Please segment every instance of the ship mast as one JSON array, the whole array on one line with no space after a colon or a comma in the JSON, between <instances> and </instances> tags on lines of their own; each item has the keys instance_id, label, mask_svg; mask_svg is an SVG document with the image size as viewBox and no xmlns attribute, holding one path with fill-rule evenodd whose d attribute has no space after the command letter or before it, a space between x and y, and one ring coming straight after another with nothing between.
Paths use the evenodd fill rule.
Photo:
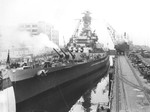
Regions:
<instances>
[{"instance_id":1,"label":"ship mast","mask_svg":"<svg viewBox=\"0 0 150 112\"><path fill-rule=\"evenodd\" d=\"M91 32L91 26L90 28L91 22L91 18L90 14L92 14L88 11L87 11L83 13L85 15L82 17L83 23L82 34L81 35L85 34L89 36L92 36L89 34L91 34L90 30Z\"/></svg>"},{"instance_id":2,"label":"ship mast","mask_svg":"<svg viewBox=\"0 0 150 112\"><path fill-rule=\"evenodd\" d=\"M84 23L84 27L85 29L89 29L91 24L91 18L90 14L92 14L88 11L87 11L83 13L84 15L84 17L82 17Z\"/></svg>"},{"instance_id":3,"label":"ship mast","mask_svg":"<svg viewBox=\"0 0 150 112\"><path fill-rule=\"evenodd\" d=\"M82 33L81 36L83 33L87 33L88 36L88 31L92 29L90 28L91 22L91 18L90 14L92 14L88 11L85 12L81 14L85 14L84 15L81 20L80 18L74 33L73 36L73 37L77 37L79 32L79 28L81 24L82 21L83 23Z\"/></svg>"},{"instance_id":4,"label":"ship mast","mask_svg":"<svg viewBox=\"0 0 150 112\"><path fill-rule=\"evenodd\" d=\"M91 28L91 21L92 19L90 15L91 13L88 11L83 12L85 13L81 13L85 15L80 19L79 20L79 21L76 28L74 33L68 44L68 47L77 49L85 48L86 49L92 49L96 48L96 42L98 41L98 37L95 32L94 30L92 33ZM82 26L81 30L80 28L81 26ZM80 29L80 31L78 30Z\"/></svg>"}]
</instances>

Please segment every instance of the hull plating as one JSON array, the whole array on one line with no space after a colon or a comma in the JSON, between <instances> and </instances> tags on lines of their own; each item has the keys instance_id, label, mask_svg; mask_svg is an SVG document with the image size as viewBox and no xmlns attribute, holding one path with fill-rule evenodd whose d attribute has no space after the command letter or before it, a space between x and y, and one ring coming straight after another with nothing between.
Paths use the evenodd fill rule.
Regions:
<instances>
[{"instance_id":1,"label":"hull plating","mask_svg":"<svg viewBox=\"0 0 150 112\"><path fill-rule=\"evenodd\" d=\"M50 71L44 76L38 76L34 75L40 70L40 68L22 71L17 71L13 73L9 72L11 74L9 74L11 82L8 86L10 87L11 86L10 84L14 85L13 86L15 99L14 100L17 106L17 112L21 112L23 104L24 104L24 102L29 102L25 104L31 103L28 103L33 101L32 100L36 102L37 99L36 97L40 95L45 93L46 91L50 91L55 89L59 87L61 85L71 82L80 78L85 77L88 75L86 74L91 74L97 71L98 70L102 70L102 74L103 73L105 72L101 69L108 68L109 64L109 58L107 57L105 58L94 61L86 63L82 63L75 65L69 66L65 66L56 68L44 69ZM48 103L50 103L49 100ZM34 109L34 107L31 108Z\"/></svg>"},{"instance_id":2,"label":"hull plating","mask_svg":"<svg viewBox=\"0 0 150 112\"><path fill-rule=\"evenodd\" d=\"M87 89L97 85L96 84L99 82L99 81L106 73L109 67L109 65L107 64L100 69L96 70L91 73L89 73L83 76L73 80L71 80L67 82L57 86L56 87L39 94L29 99L17 104L17 112L65 112L69 111L72 106L73 105L74 105L77 100L87 91Z\"/></svg>"}]
</instances>

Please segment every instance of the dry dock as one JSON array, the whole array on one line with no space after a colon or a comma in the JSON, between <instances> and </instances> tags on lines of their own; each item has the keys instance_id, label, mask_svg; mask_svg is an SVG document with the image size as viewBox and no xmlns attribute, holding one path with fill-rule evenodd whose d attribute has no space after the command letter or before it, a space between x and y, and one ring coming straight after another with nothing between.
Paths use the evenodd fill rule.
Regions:
<instances>
[{"instance_id":1,"label":"dry dock","mask_svg":"<svg viewBox=\"0 0 150 112\"><path fill-rule=\"evenodd\" d=\"M150 89L150 85L147 84L145 80L141 77L140 73L137 69L133 67L131 61L127 58L129 57L123 56L117 56L117 57L115 60L115 72L113 84L114 85L112 91L113 91L111 97L112 95L111 103L112 101L111 108L111 112L150 112L150 94L148 94L148 92Z\"/></svg>"}]
</instances>

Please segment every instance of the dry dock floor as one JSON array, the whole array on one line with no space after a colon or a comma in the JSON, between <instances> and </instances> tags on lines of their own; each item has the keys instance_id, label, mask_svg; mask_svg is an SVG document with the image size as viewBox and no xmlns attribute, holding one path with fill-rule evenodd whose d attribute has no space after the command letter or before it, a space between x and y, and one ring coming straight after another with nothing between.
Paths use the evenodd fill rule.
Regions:
<instances>
[{"instance_id":1,"label":"dry dock floor","mask_svg":"<svg viewBox=\"0 0 150 112\"><path fill-rule=\"evenodd\" d=\"M115 65L115 73L114 80L113 93L111 112L150 112L150 93L149 95L147 91L150 90L150 85L147 84L143 78L142 76L141 78L139 71L135 68L133 68L130 60L125 56L119 56L116 58Z\"/></svg>"}]
</instances>

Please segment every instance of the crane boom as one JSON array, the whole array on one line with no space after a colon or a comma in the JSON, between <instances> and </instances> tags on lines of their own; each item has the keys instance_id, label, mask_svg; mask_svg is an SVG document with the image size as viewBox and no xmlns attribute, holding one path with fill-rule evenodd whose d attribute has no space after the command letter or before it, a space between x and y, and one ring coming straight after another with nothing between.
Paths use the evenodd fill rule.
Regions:
<instances>
[{"instance_id":1,"label":"crane boom","mask_svg":"<svg viewBox=\"0 0 150 112\"><path fill-rule=\"evenodd\" d=\"M115 46L117 42L116 36L116 32L112 27L112 26L108 24L107 29L111 38L113 43L114 43Z\"/></svg>"},{"instance_id":2,"label":"crane boom","mask_svg":"<svg viewBox=\"0 0 150 112\"><path fill-rule=\"evenodd\" d=\"M127 52L129 49L129 44L128 46L127 35L125 31L124 35L120 35L116 34L116 32L108 23L107 29L114 44L114 48L116 49L118 55L119 54L123 54L124 56L125 52Z\"/></svg>"},{"instance_id":3,"label":"crane boom","mask_svg":"<svg viewBox=\"0 0 150 112\"><path fill-rule=\"evenodd\" d=\"M79 30L79 27L81 23L81 19L80 18L76 28L74 32L73 37L76 37Z\"/></svg>"}]
</instances>

